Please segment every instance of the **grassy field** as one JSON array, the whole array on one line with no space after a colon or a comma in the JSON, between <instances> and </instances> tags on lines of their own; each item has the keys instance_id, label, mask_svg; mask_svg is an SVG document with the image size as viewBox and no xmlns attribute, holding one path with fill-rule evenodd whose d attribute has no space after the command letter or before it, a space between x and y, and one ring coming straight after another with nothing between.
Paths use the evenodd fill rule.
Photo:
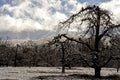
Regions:
<instances>
[{"instance_id":1,"label":"grassy field","mask_svg":"<svg viewBox=\"0 0 120 80\"><path fill-rule=\"evenodd\" d=\"M0 67L0 80L1 80L86 80L82 78L80 79L80 77L89 77L94 75L94 70L91 68L75 67L74 67L71 69L66 69L66 73L62 74L61 72L61 68L59 67L30 67L32 68L26 67ZM115 75L120 75L120 70L118 73L115 68L103 68L101 72L101 74L104 78L104 76ZM84 76L81 76L82 75Z\"/></svg>"}]
</instances>

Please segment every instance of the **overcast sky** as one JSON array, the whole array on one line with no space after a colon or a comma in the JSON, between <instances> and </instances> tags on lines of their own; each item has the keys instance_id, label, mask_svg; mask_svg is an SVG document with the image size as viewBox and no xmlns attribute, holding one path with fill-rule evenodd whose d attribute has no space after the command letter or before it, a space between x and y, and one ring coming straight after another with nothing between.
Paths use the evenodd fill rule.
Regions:
<instances>
[{"instance_id":1,"label":"overcast sky","mask_svg":"<svg viewBox=\"0 0 120 80\"><path fill-rule=\"evenodd\" d=\"M62 21L66 19L71 15L77 12L83 7L89 4L92 5L98 5L102 8L108 9L108 10L112 11L112 12L114 16L116 21L120 21L120 16L119 18L120 12L120 0L0 0L0 31L7 31L18 32L25 31L42 30L53 30L53 29L58 23L58 22Z\"/></svg>"}]
</instances>

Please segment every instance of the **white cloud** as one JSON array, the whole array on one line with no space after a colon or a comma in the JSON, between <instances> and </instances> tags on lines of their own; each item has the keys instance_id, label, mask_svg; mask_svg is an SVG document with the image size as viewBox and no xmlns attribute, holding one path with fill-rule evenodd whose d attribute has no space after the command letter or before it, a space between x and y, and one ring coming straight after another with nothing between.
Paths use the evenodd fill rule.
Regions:
<instances>
[{"instance_id":1,"label":"white cloud","mask_svg":"<svg viewBox=\"0 0 120 80\"><path fill-rule=\"evenodd\" d=\"M0 21L1 21L0 25L1 31L5 30L8 31L15 31L32 30L37 30L42 29L53 30L54 26L58 24L61 21L65 20L68 16L68 15L72 15L71 14L76 12L74 11L80 10L80 9L84 4L79 3L77 0L12 0L11 4L6 4L0 7Z\"/></svg>"},{"instance_id":2,"label":"white cloud","mask_svg":"<svg viewBox=\"0 0 120 80\"><path fill-rule=\"evenodd\" d=\"M4 4L4 5L0 7L0 31L11 31L18 32L26 30L43 30L53 30L55 25L56 25L61 21L65 20L69 16L74 13L78 12L81 8L81 7L86 6L86 3L81 3L77 1L79 0L10 0L12 1L11 4ZM111 0L111 1L103 3L100 4L100 7L107 9L113 12L114 16L116 17L115 20L120 21L120 16L119 18L120 10L120 0Z\"/></svg>"},{"instance_id":3,"label":"white cloud","mask_svg":"<svg viewBox=\"0 0 120 80\"><path fill-rule=\"evenodd\" d=\"M33 21L34 20L28 19L24 20L20 18L17 19L9 16L10 15L4 15L6 16L1 16L0 19L1 23L0 26L1 27L0 31L5 31L3 30L7 31L5 30L17 32L16 31L18 32L26 30L32 30L41 29L39 28L43 25L41 25L37 22Z\"/></svg>"},{"instance_id":4,"label":"white cloud","mask_svg":"<svg viewBox=\"0 0 120 80\"><path fill-rule=\"evenodd\" d=\"M113 18L114 22L120 23L120 0L111 0L111 1L104 3L100 4L100 8L101 7L108 10L113 13L113 16L112 16L114 19Z\"/></svg>"}]
</instances>

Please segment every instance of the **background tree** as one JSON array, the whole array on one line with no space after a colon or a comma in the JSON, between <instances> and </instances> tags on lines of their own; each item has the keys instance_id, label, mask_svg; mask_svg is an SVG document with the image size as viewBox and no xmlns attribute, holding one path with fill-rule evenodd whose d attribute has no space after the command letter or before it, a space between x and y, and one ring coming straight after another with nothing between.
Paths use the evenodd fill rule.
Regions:
<instances>
[{"instance_id":1,"label":"background tree","mask_svg":"<svg viewBox=\"0 0 120 80\"><path fill-rule=\"evenodd\" d=\"M113 53L112 54L115 56L114 59L115 61L113 63L112 62L110 66L115 65L115 63L117 63L117 65L116 65L117 67L116 67L117 68L117 72L118 72L120 65L119 63L120 63L120 59L119 59L120 58L120 35L117 35L112 38L110 43L111 43L111 46L110 49ZM114 63L114 64L113 63ZM114 67L114 66L113 67Z\"/></svg>"},{"instance_id":2,"label":"background tree","mask_svg":"<svg viewBox=\"0 0 120 80\"><path fill-rule=\"evenodd\" d=\"M9 45L11 45L9 41L7 40L9 39L3 40L1 37L0 42L0 66L6 66L10 65L10 61L12 54L11 52L10 54L11 50L11 46Z\"/></svg>"},{"instance_id":3,"label":"background tree","mask_svg":"<svg viewBox=\"0 0 120 80\"><path fill-rule=\"evenodd\" d=\"M77 31L78 30L80 34L79 33L79 38L75 39L76 38L71 38L71 37L64 34L61 34L60 37L64 37L68 39L69 40L74 41L81 44L85 45L88 49L89 51L90 52L86 54L89 56L90 56L91 60L84 59L84 60L87 64L89 66L93 68L94 68L95 72L95 77L100 77L100 72L102 67L104 67L112 60L114 56L108 52L105 53L104 55L105 51L111 51L109 49L109 47L106 48L104 44L103 42L106 42L106 40L110 39L108 38L112 39L114 35L118 35L117 32L119 32L120 26L120 24L114 24L111 18L111 15L109 11L102 9L98 6L93 5L95 6L93 6L88 6L84 8L81 9L78 13L74 14L69 18L66 21L62 22L60 22L59 26L58 24L58 28L59 30L63 29L69 31L73 29ZM110 45L105 45L107 46L109 46ZM101 44L102 42L103 44Z\"/></svg>"},{"instance_id":4,"label":"background tree","mask_svg":"<svg viewBox=\"0 0 120 80\"><path fill-rule=\"evenodd\" d=\"M18 61L17 63L18 59L18 54L20 45L18 43L14 48L13 50L15 54L14 57L14 65L16 68Z\"/></svg>"},{"instance_id":5,"label":"background tree","mask_svg":"<svg viewBox=\"0 0 120 80\"><path fill-rule=\"evenodd\" d=\"M70 60L68 60L67 56L69 55L70 51L71 51L69 46L67 46L71 44L71 42L69 40L65 39L60 39L62 38L58 35L59 36L54 37L54 40L53 38L51 42L50 40L48 44L51 46L51 45L55 47L57 49L58 47L59 51L59 54L61 54L60 57L61 59L60 60L62 67L62 73L65 73L65 67L69 67L69 69L71 69L71 65ZM59 62L58 61L58 63L59 63Z\"/></svg>"}]
</instances>

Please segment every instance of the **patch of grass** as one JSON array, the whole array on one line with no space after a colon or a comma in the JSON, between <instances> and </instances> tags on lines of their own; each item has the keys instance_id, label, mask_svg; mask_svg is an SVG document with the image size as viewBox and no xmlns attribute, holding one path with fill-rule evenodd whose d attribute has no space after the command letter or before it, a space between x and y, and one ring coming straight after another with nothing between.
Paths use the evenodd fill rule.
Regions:
<instances>
[{"instance_id":1,"label":"patch of grass","mask_svg":"<svg viewBox=\"0 0 120 80\"><path fill-rule=\"evenodd\" d=\"M120 75L115 75L117 74L106 76L101 76L100 78L96 78L92 75L82 74L71 74L73 75L68 75L76 78L84 79L88 79L97 80L120 80Z\"/></svg>"},{"instance_id":2,"label":"patch of grass","mask_svg":"<svg viewBox=\"0 0 120 80\"><path fill-rule=\"evenodd\" d=\"M93 79L95 77L93 75L81 74L72 74L68 76L73 77L83 79Z\"/></svg>"},{"instance_id":3,"label":"patch of grass","mask_svg":"<svg viewBox=\"0 0 120 80\"><path fill-rule=\"evenodd\" d=\"M38 77L36 78L38 79L46 79L46 76L40 76Z\"/></svg>"},{"instance_id":4,"label":"patch of grass","mask_svg":"<svg viewBox=\"0 0 120 80\"><path fill-rule=\"evenodd\" d=\"M40 78L52 77L68 77L66 76L55 75L51 75L49 76L38 76L37 78L41 79Z\"/></svg>"},{"instance_id":5,"label":"patch of grass","mask_svg":"<svg viewBox=\"0 0 120 80\"><path fill-rule=\"evenodd\" d=\"M106 76L101 76L100 78L96 78L92 75L82 74L70 74L72 75L64 76L59 76L61 75L57 76L59 75L45 76L40 76L36 77L33 79L32 80L38 79L45 80L43 79L47 80L51 79L50 80L52 79L57 80L55 79L63 80L63 79L66 80L77 80L81 79L90 80L120 80L120 75L115 75L117 74ZM60 79L60 78L61 78L62 79Z\"/></svg>"},{"instance_id":6,"label":"patch of grass","mask_svg":"<svg viewBox=\"0 0 120 80\"><path fill-rule=\"evenodd\" d=\"M115 75L110 75L105 77L105 78L117 80L120 80L120 75L114 74Z\"/></svg>"},{"instance_id":7,"label":"patch of grass","mask_svg":"<svg viewBox=\"0 0 120 80\"><path fill-rule=\"evenodd\" d=\"M29 70L26 72L31 73L53 73L58 74L62 72L55 72L49 71L51 72L43 71L31 71Z\"/></svg>"},{"instance_id":8,"label":"patch of grass","mask_svg":"<svg viewBox=\"0 0 120 80\"><path fill-rule=\"evenodd\" d=\"M1 80L19 80L17 79L0 79Z\"/></svg>"},{"instance_id":9,"label":"patch of grass","mask_svg":"<svg viewBox=\"0 0 120 80\"><path fill-rule=\"evenodd\" d=\"M62 77L58 75L51 75L49 76L43 76L33 77L32 80L37 79L42 79L40 80L45 79L52 77L52 78L57 77Z\"/></svg>"}]
</instances>

